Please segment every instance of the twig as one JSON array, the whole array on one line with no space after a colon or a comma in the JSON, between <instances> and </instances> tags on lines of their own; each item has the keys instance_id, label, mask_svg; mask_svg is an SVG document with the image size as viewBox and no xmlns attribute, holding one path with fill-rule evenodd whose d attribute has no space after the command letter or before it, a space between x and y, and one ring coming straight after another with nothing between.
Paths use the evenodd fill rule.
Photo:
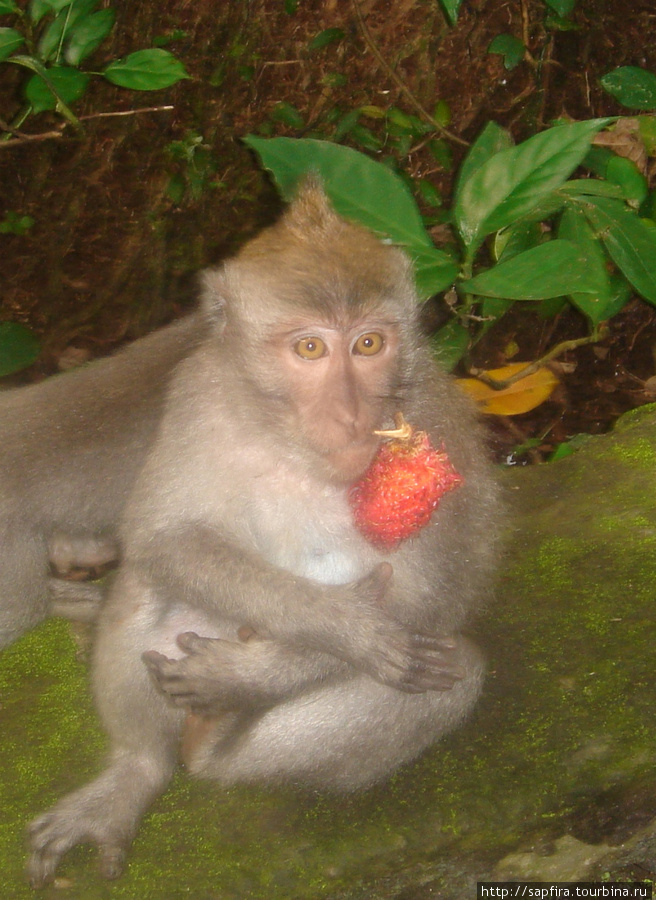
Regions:
<instances>
[{"instance_id":1,"label":"twig","mask_svg":"<svg viewBox=\"0 0 656 900\"><path fill-rule=\"evenodd\" d=\"M56 130L35 134L30 134L14 129L0 118L0 130L15 136L14 137L0 142L0 149L26 143L58 138L62 138L68 122L62 122ZM129 116L152 112L169 111L175 109L171 104L162 106L151 107L127 110L95 113L79 117L79 121L88 121L93 119L114 117Z\"/></svg>"},{"instance_id":2,"label":"twig","mask_svg":"<svg viewBox=\"0 0 656 900\"><path fill-rule=\"evenodd\" d=\"M528 364L522 369L506 379L498 380L490 377L485 371L472 367L469 373L495 390L503 390L526 377L536 372L554 358L566 352L591 343L596 343L608 336L608 329L603 326L584 338L568 340L560 343L539 359Z\"/></svg>"},{"instance_id":3,"label":"twig","mask_svg":"<svg viewBox=\"0 0 656 900\"><path fill-rule=\"evenodd\" d=\"M446 129L427 111L383 56L374 39L363 17L358 0L351 0L352 5L364 40L368 47L379 63L413 107L417 110L426 121L430 124L444 137L463 146L469 146L468 142Z\"/></svg>"},{"instance_id":4,"label":"twig","mask_svg":"<svg viewBox=\"0 0 656 900\"><path fill-rule=\"evenodd\" d=\"M85 121L97 118L106 117L115 117L136 115L144 113L166 111L174 110L174 105L165 105L163 106L150 107L121 111L101 112L79 117L81 121Z\"/></svg>"}]
</instances>

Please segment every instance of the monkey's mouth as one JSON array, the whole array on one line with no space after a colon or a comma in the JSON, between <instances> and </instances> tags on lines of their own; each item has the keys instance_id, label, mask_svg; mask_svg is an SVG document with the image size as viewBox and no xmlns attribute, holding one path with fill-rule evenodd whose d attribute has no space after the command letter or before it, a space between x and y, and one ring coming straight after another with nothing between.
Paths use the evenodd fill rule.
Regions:
<instances>
[{"instance_id":1,"label":"monkey's mouth","mask_svg":"<svg viewBox=\"0 0 656 900\"><path fill-rule=\"evenodd\" d=\"M372 435L365 440L355 441L338 449L334 449L325 453L324 457L329 467L332 477L339 482L347 484L356 481L364 472L371 462L379 446L380 439Z\"/></svg>"}]
</instances>

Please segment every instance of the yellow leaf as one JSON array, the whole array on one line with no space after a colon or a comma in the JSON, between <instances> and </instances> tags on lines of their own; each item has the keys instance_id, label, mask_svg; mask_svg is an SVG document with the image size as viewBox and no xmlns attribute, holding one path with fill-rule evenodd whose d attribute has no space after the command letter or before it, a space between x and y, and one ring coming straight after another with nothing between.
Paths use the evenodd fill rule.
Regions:
<instances>
[{"instance_id":1,"label":"yellow leaf","mask_svg":"<svg viewBox=\"0 0 656 900\"><path fill-rule=\"evenodd\" d=\"M558 379L550 369L544 367L501 390L495 390L477 378L458 379L457 383L478 402L483 413L509 416L523 413L533 409L549 398L558 383ZM518 362L484 373L497 381L505 381L527 366L528 362Z\"/></svg>"}]
</instances>

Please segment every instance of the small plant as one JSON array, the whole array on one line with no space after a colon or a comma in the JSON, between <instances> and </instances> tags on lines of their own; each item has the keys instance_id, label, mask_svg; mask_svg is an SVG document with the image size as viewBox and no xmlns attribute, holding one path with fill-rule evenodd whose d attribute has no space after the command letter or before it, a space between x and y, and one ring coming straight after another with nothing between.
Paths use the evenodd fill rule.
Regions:
<instances>
[{"instance_id":1,"label":"small plant","mask_svg":"<svg viewBox=\"0 0 656 900\"><path fill-rule=\"evenodd\" d=\"M579 165L594 167L599 157L592 145L595 135L615 120L599 119L555 126L515 146L507 131L490 122L471 147L458 174L454 200L449 215L455 242L447 249L437 249L424 227L419 210L404 181L386 167L349 148L315 140L246 138L246 143L258 153L287 200L301 178L312 172L318 174L337 211L403 246L414 260L416 281L420 298L446 291L452 306L452 319L435 335L435 350L446 364L453 367L479 338L504 315L515 302L565 298L585 315L589 324L589 336L552 349L543 360L513 365L512 371L487 375L475 372L494 390L513 388L510 414L530 408L518 401L516 384L543 367L547 360L577 345L598 340L605 334L604 323L622 309L634 291L656 306L656 226L639 215L639 204L648 202L644 180L639 185L604 168L605 177L571 177ZM540 403L556 384L551 374L536 386L533 381L526 392Z\"/></svg>"},{"instance_id":2,"label":"small plant","mask_svg":"<svg viewBox=\"0 0 656 900\"><path fill-rule=\"evenodd\" d=\"M171 177L167 186L167 196L178 206L188 197L193 201L198 200L206 190L219 188L222 184L215 179L218 166L218 162L212 153L210 146L206 143L202 135L194 131L188 131L181 140L172 142L166 146L166 150L176 165L177 170Z\"/></svg>"},{"instance_id":3,"label":"small plant","mask_svg":"<svg viewBox=\"0 0 656 900\"><path fill-rule=\"evenodd\" d=\"M19 236L26 234L35 224L35 220L30 215L21 215L13 211L8 211L5 215L4 219L0 222L0 233L5 234L13 234Z\"/></svg>"},{"instance_id":4,"label":"small plant","mask_svg":"<svg viewBox=\"0 0 656 900\"><path fill-rule=\"evenodd\" d=\"M22 86L25 102L22 109L8 128L7 138L31 116L47 110L54 110L68 123L78 129L82 126L70 107L84 95L91 78L102 77L113 84L139 91L151 91L168 87L188 77L183 65L167 50L156 48L137 51L123 58L111 61L101 72L86 71L80 66L105 40L114 26L115 14L111 8L97 9L100 0L30 0L25 11L13 0L0 0L0 16L14 16L14 27L0 27L0 62L22 67L33 73Z\"/></svg>"}]
</instances>

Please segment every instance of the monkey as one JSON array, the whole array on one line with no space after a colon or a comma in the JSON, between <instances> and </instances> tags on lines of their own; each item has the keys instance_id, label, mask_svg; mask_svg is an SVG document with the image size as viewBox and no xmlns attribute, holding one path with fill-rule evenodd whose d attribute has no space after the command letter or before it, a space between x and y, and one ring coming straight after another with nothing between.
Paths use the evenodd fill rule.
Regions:
<instances>
[{"instance_id":1,"label":"monkey","mask_svg":"<svg viewBox=\"0 0 656 900\"><path fill-rule=\"evenodd\" d=\"M204 303L214 316L206 338L179 365L170 381L161 426L125 508L119 531L123 557L99 617L92 671L93 691L111 745L106 767L96 779L59 801L31 824L27 876L35 888L51 880L64 853L82 841L98 845L100 875L118 877L143 814L168 785L181 751L190 774L229 784L237 782L292 783L322 790L356 791L383 780L464 720L480 694L484 669L482 654L463 632L467 615L484 600L494 562L494 520L499 505L477 418L465 396L437 366L420 331L411 262L403 251L335 213L319 184L305 184L280 219L204 278ZM379 451L381 428L389 427L398 411L448 453L464 484L443 497L429 525L391 551L380 550L355 528L348 493Z\"/></svg>"},{"instance_id":2,"label":"monkey","mask_svg":"<svg viewBox=\"0 0 656 900\"><path fill-rule=\"evenodd\" d=\"M201 309L110 356L32 385L0 391L0 634L0 649L51 614L63 614L75 618L94 618L101 595L92 585L73 584L51 576L51 566L60 574L72 565L95 565L118 556L115 533L121 511L153 439L161 413L167 380L175 365L192 350L205 331L204 315Z\"/></svg>"}]
</instances>

